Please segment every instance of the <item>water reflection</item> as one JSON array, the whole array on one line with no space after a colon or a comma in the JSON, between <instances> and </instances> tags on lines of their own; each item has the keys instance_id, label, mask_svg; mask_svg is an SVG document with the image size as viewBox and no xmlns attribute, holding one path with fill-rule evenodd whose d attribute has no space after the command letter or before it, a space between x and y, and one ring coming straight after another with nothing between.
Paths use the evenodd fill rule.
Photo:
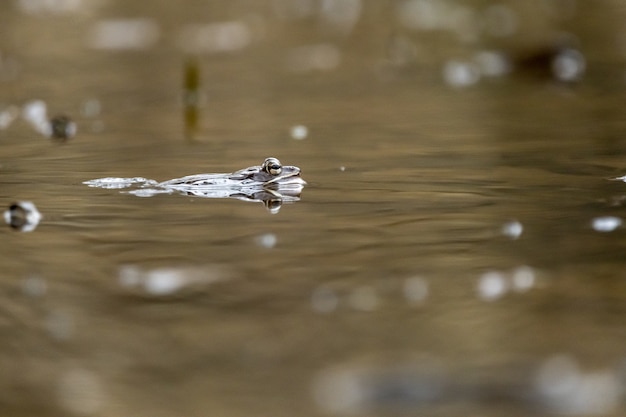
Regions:
<instances>
[{"instance_id":1,"label":"water reflection","mask_svg":"<svg viewBox=\"0 0 626 417\"><path fill-rule=\"evenodd\" d=\"M575 416L612 414L619 404L624 387L617 369L603 369L595 371L583 371L574 357L564 354L522 364L510 364L507 370L495 372L484 369L464 369L463 374L458 374L437 357L422 358L385 365L352 363L327 368L319 373L312 383L312 394L321 409L333 415L369 415L373 413L411 413L421 409L425 412L435 410L437 406L462 407L465 412L483 404L493 404L502 403L515 404L530 413L535 412ZM493 375L513 375L511 379L484 378L487 372Z\"/></svg>"},{"instance_id":2,"label":"water reflection","mask_svg":"<svg viewBox=\"0 0 626 417\"><path fill-rule=\"evenodd\" d=\"M215 283L229 279L230 275L225 268L211 265L202 267L174 267L147 269L142 268L136 265L123 265L119 271L119 282L121 287L127 292L153 297L164 297L178 295L187 295L193 291L203 291L211 285Z\"/></svg>"},{"instance_id":3,"label":"water reflection","mask_svg":"<svg viewBox=\"0 0 626 417\"><path fill-rule=\"evenodd\" d=\"M183 112L185 131L185 137L189 140L193 140L198 133L199 123L199 109L202 97L200 75L200 68L197 59L189 58L185 62L183 74Z\"/></svg>"}]
</instances>

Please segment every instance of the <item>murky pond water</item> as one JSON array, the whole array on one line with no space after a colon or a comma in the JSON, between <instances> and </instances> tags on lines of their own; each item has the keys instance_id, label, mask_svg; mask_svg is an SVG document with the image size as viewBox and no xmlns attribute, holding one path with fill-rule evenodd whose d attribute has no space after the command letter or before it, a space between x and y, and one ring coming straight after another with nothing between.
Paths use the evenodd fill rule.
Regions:
<instances>
[{"instance_id":1,"label":"murky pond water","mask_svg":"<svg viewBox=\"0 0 626 417\"><path fill-rule=\"evenodd\" d=\"M134 6L119 2L21 1L0 5L0 204L33 201L43 218L31 231L2 230L0 415L140 416L505 415L623 415L626 411L626 272L623 216L626 183L612 179L626 175L624 5L610 1L594 2L593 10L576 1L532 2L533 11L490 2L348 1L189 2ZM284 202L274 214L259 201L160 194L144 197L82 184L103 177L170 179L203 172L231 172L260 163L269 155L301 168L306 184L298 201ZM42 100L49 117L65 113L77 124L78 133L66 141L45 138L47 122L33 124L33 100ZM486 71L471 57L482 51L499 65Z\"/></svg>"}]
</instances>

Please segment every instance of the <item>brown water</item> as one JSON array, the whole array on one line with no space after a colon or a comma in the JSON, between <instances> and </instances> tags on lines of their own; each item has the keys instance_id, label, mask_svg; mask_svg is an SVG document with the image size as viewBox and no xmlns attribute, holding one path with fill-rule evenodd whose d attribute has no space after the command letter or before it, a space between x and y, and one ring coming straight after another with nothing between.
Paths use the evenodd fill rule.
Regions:
<instances>
[{"instance_id":1,"label":"brown water","mask_svg":"<svg viewBox=\"0 0 626 417\"><path fill-rule=\"evenodd\" d=\"M56 11L25 12L20 1L0 5L0 111L38 99L46 101L49 115L67 114L78 123L78 135L64 144L52 143L20 118L0 132L0 202L6 206L21 199L34 202L44 217L33 232L22 233L4 227L1 243L0 414L14 416L139 416L508 415L626 415L626 276L624 226L602 233L593 221L622 219L626 183L609 179L625 175L624 6L617 2L546 2L520 8L518 35L459 43L447 30L424 31L402 28L397 7L430 2L343 2L361 8L354 27L304 9L290 9L290 2L166 2L152 6L112 1L58 3ZM270 214L263 205L235 200L162 195L147 198L84 186L83 181L103 177L144 177L162 180L203 172L229 172L259 163L268 155L300 167L307 182L299 202L283 205L278 214ZM444 81L440 71L448 59L466 59L476 50L496 45L514 56L514 73L457 88ZM93 48L99 21L117 17L149 18L161 37L129 50ZM587 61L583 81L568 84L553 80L543 56L561 31L574 30ZM236 22L249 30L249 44L221 53L179 43L190 23ZM200 71L199 107L183 108L184 69ZM305 71L297 47L321 44L321 63ZM292 139L289 129L300 124L309 128L305 140ZM461 2L477 15L491 2ZM190 125L189 113L197 113L198 126Z\"/></svg>"}]
</instances>

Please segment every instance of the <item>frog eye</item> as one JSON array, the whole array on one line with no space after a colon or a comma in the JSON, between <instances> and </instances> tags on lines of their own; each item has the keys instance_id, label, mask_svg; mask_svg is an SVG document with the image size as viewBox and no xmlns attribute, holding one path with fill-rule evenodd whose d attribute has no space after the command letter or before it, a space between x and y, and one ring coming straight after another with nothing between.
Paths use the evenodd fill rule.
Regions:
<instances>
[{"instance_id":1,"label":"frog eye","mask_svg":"<svg viewBox=\"0 0 626 417\"><path fill-rule=\"evenodd\" d=\"M282 168L281 164L279 160L275 158L267 158L264 162L262 166L262 169L266 172L272 175L278 175L282 172Z\"/></svg>"}]
</instances>

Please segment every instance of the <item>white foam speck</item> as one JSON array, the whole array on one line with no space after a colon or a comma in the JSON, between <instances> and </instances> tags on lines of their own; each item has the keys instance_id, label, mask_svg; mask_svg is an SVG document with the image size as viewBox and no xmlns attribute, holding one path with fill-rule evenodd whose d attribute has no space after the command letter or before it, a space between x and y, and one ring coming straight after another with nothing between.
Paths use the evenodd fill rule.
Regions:
<instances>
[{"instance_id":1,"label":"white foam speck","mask_svg":"<svg viewBox=\"0 0 626 417\"><path fill-rule=\"evenodd\" d=\"M518 239L522 235L523 231L523 226L517 219L512 221L508 222L503 225L501 231L503 235L508 237L512 239Z\"/></svg>"},{"instance_id":2,"label":"white foam speck","mask_svg":"<svg viewBox=\"0 0 626 417\"><path fill-rule=\"evenodd\" d=\"M462 87L468 87L475 84L479 81L481 73L477 64L470 62L454 60L450 60L444 65L443 72L443 78L448 85L459 88Z\"/></svg>"},{"instance_id":3,"label":"white foam speck","mask_svg":"<svg viewBox=\"0 0 626 417\"><path fill-rule=\"evenodd\" d=\"M507 292L507 284L505 278L502 273L495 271L491 271L483 274L480 278L478 284L478 292L481 299L488 301L493 301L502 297Z\"/></svg>"},{"instance_id":4,"label":"white foam speck","mask_svg":"<svg viewBox=\"0 0 626 417\"><path fill-rule=\"evenodd\" d=\"M264 248L270 249L275 247L275 246L277 242L277 238L275 234L271 233L267 233L260 236L258 236L256 240L258 245Z\"/></svg>"},{"instance_id":5,"label":"white foam speck","mask_svg":"<svg viewBox=\"0 0 626 417\"><path fill-rule=\"evenodd\" d=\"M296 140L301 140L305 139L308 135L308 129L306 126L302 125L296 125L291 127L290 132L291 137Z\"/></svg>"},{"instance_id":6,"label":"white foam speck","mask_svg":"<svg viewBox=\"0 0 626 417\"><path fill-rule=\"evenodd\" d=\"M592 227L595 231L602 232L610 232L615 230L622 225L623 222L621 218L612 216L605 216L601 217L597 217L592 220Z\"/></svg>"}]
</instances>

